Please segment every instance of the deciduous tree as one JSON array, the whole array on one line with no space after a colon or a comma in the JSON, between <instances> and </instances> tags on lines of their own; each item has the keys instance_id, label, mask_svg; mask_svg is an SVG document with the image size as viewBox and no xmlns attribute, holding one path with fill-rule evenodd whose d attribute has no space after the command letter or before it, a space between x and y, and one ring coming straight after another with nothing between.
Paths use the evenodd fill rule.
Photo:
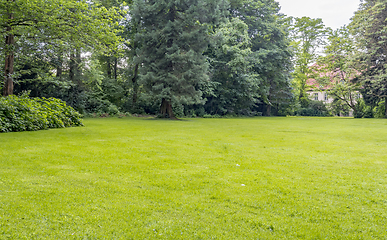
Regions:
<instances>
[{"instance_id":1,"label":"deciduous tree","mask_svg":"<svg viewBox=\"0 0 387 240\"><path fill-rule=\"evenodd\" d=\"M307 107L308 103L308 98L306 94L307 80L312 73L310 66L315 62L318 57L318 50L323 47L325 34L328 32L324 25L322 19L313 19L309 17L303 17L301 18L295 18L291 26L291 34L290 36L292 40L291 44L293 48L294 54L294 68L293 76L297 86L298 94L298 98L300 102L302 107Z\"/></svg>"},{"instance_id":2,"label":"deciduous tree","mask_svg":"<svg viewBox=\"0 0 387 240\"><path fill-rule=\"evenodd\" d=\"M36 41L48 46L56 46L71 45L73 49L78 49L86 45L98 48L106 48L106 46L117 42L118 38L116 34L116 30L112 30L112 26L117 24L117 15L113 8L109 10L90 1L64 0L48 0L44 1L36 0L0 0L0 31L6 40L3 54L5 58L5 63L3 95L5 96L13 94L13 81L15 54L17 54L17 44L19 38L25 38L31 41Z\"/></svg>"},{"instance_id":3,"label":"deciduous tree","mask_svg":"<svg viewBox=\"0 0 387 240\"><path fill-rule=\"evenodd\" d=\"M345 26L333 31L328 32L327 43L324 50L324 55L320 57L315 65L310 69L316 73L317 82L319 86L323 86L322 90L326 89L327 92L336 99L344 102L347 106L356 111L356 104L359 97L359 92L361 89L360 84L355 82L354 78L358 76L360 72L356 70L357 64L356 60L354 58L356 50L354 43L354 40L346 26Z\"/></svg>"},{"instance_id":4,"label":"deciduous tree","mask_svg":"<svg viewBox=\"0 0 387 240\"><path fill-rule=\"evenodd\" d=\"M359 79L363 84L362 92L366 102L375 98L379 101L384 100L385 104L385 116L387 119L387 23L387 0L366 0L361 3L358 11L356 12L350 25L354 34L359 44L358 47L363 51L360 51L358 59L361 61L362 73Z\"/></svg>"}]
</instances>

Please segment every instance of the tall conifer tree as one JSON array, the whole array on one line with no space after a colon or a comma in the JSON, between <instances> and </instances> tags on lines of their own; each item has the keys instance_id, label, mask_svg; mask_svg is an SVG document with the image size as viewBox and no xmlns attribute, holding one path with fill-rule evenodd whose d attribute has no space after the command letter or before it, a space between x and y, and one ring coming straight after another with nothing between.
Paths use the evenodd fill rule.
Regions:
<instances>
[{"instance_id":1,"label":"tall conifer tree","mask_svg":"<svg viewBox=\"0 0 387 240\"><path fill-rule=\"evenodd\" d=\"M208 31L210 26L215 23L220 12L219 8L221 0L136 0L134 17L139 19L142 25L143 32L137 35L144 42L139 54L142 65L141 74L141 82L144 88L149 91L161 100L160 115L175 118L172 108L172 103L183 104L203 103L201 87L209 81L208 72L208 64L203 53L206 49L208 45L209 39Z\"/></svg>"}]
</instances>

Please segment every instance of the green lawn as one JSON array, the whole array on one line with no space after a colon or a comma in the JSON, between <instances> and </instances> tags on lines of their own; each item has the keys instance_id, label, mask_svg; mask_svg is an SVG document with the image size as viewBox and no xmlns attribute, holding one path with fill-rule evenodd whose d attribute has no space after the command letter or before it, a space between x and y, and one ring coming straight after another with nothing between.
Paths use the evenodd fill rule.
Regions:
<instances>
[{"instance_id":1,"label":"green lawn","mask_svg":"<svg viewBox=\"0 0 387 240\"><path fill-rule=\"evenodd\" d=\"M156 120L137 118L84 119L85 127L29 132L0 134L0 239L387 239L387 119L319 118L187 119L183 121Z\"/></svg>"}]
</instances>

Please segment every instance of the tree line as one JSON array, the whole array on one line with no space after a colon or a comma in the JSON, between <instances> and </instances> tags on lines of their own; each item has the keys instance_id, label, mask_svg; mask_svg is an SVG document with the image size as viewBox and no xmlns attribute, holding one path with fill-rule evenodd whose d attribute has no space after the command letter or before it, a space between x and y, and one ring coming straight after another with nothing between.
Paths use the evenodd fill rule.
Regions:
<instances>
[{"instance_id":1,"label":"tree line","mask_svg":"<svg viewBox=\"0 0 387 240\"><path fill-rule=\"evenodd\" d=\"M2 86L3 96L28 92L31 97L53 97L61 99L82 113L93 113L97 112L115 114L119 112L158 114L164 117L219 115L292 115L304 108L318 105L309 99L307 92L310 88L307 83L309 78L315 78L321 86L329 86L329 93L335 100L331 107L332 112L347 111L349 107L363 115L366 107L373 109L377 107L387 116L386 108L385 51L385 40L386 0L363 1L350 24L335 31L325 27L321 19L301 18L292 18L279 13L281 7L273 0L135 0L131 1L111 0L86 1L82 0L0 0L0 30L4 40L0 43ZM363 104L353 95L360 91L364 100Z\"/></svg>"}]
</instances>

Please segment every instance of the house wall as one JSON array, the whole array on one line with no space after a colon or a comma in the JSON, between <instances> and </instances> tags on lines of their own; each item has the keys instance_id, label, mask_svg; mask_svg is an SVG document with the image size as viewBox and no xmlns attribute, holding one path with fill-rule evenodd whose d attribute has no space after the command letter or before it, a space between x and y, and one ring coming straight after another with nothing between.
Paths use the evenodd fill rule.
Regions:
<instances>
[{"instance_id":1,"label":"house wall","mask_svg":"<svg viewBox=\"0 0 387 240\"><path fill-rule=\"evenodd\" d=\"M326 104L329 104L333 102L333 98L328 95L326 96L324 95L328 94L324 91L308 91L309 97L312 100L323 101L325 105ZM349 111L349 115L345 116L343 115L339 115L342 117L353 117L353 111L351 108ZM359 97L361 97L360 95L359 93Z\"/></svg>"},{"instance_id":2,"label":"house wall","mask_svg":"<svg viewBox=\"0 0 387 240\"><path fill-rule=\"evenodd\" d=\"M333 98L329 96L327 92L323 91L308 91L309 97L312 100L322 101L326 104L329 104L333 102Z\"/></svg>"}]
</instances>

